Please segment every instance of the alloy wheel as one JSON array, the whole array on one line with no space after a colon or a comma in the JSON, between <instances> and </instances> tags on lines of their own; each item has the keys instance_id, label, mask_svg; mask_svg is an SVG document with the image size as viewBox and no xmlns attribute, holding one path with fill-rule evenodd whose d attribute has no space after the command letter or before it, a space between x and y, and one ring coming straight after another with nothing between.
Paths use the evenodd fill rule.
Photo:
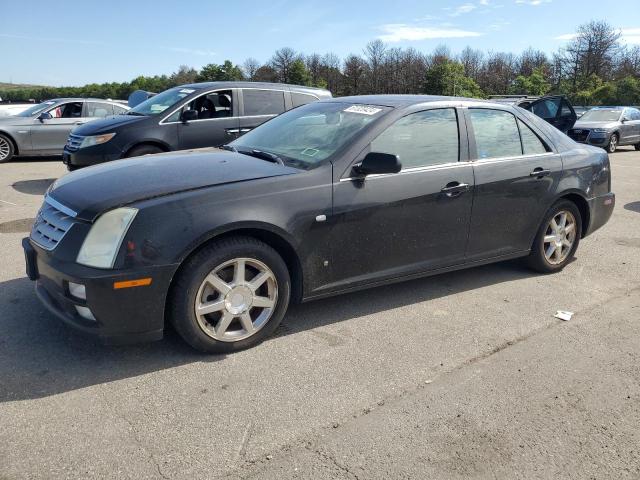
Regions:
<instances>
[{"instance_id":1,"label":"alloy wheel","mask_svg":"<svg viewBox=\"0 0 640 480\"><path fill-rule=\"evenodd\" d=\"M615 134L611 136L608 148L609 153L614 153L617 147L617 137Z\"/></svg>"},{"instance_id":2,"label":"alloy wheel","mask_svg":"<svg viewBox=\"0 0 640 480\"><path fill-rule=\"evenodd\" d=\"M561 210L554 215L548 225L543 240L543 249L545 258L548 263L553 265L557 265L565 261L572 249L576 239L576 220L573 214L566 210Z\"/></svg>"},{"instance_id":3,"label":"alloy wheel","mask_svg":"<svg viewBox=\"0 0 640 480\"><path fill-rule=\"evenodd\" d=\"M255 259L247 258L236 258L223 263L210 272L201 283L195 298L195 314L198 323L203 332L218 341L235 342L252 336L267 324L273 313L277 303L278 287L275 275L267 265Z\"/></svg>"},{"instance_id":4,"label":"alloy wheel","mask_svg":"<svg viewBox=\"0 0 640 480\"><path fill-rule=\"evenodd\" d=\"M5 138L0 137L0 161L7 159L11 151L11 148L8 142Z\"/></svg>"}]
</instances>

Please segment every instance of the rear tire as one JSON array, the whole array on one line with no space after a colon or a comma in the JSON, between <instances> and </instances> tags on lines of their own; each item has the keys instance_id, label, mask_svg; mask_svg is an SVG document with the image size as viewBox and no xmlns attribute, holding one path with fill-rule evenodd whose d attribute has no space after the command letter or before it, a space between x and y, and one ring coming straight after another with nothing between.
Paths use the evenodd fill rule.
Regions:
<instances>
[{"instance_id":1,"label":"rear tire","mask_svg":"<svg viewBox=\"0 0 640 480\"><path fill-rule=\"evenodd\" d=\"M214 241L203 248L184 263L176 277L168 298L168 319L185 341L197 350L207 353L230 353L257 345L273 333L282 320L288 307L291 289L289 272L284 261L273 248L255 238L238 236Z\"/></svg>"},{"instance_id":2,"label":"rear tire","mask_svg":"<svg viewBox=\"0 0 640 480\"><path fill-rule=\"evenodd\" d=\"M610 138L610 140L606 148L607 152L612 154L616 151L618 143L618 135L617 133L613 133Z\"/></svg>"},{"instance_id":3,"label":"rear tire","mask_svg":"<svg viewBox=\"0 0 640 480\"><path fill-rule=\"evenodd\" d=\"M9 162L13 157L15 153L15 148L12 140L8 137L0 133L0 163Z\"/></svg>"},{"instance_id":4,"label":"rear tire","mask_svg":"<svg viewBox=\"0 0 640 480\"><path fill-rule=\"evenodd\" d=\"M575 204L568 200L560 200L549 209L535 237L527 262L530 268L541 273L553 273L562 270L572 259L578 247L582 232L582 220L579 210ZM566 219L562 226L562 218Z\"/></svg>"},{"instance_id":5,"label":"rear tire","mask_svg":"<svg viewBox=\"0 0 640 480\"><path fill-rule=\"evenodd\" d=\"M135 147L128 152L125 158L137 157L145 155L161 153L164 152L161 148L153 145L142 145Z\"/></svg>"}]
</instances>

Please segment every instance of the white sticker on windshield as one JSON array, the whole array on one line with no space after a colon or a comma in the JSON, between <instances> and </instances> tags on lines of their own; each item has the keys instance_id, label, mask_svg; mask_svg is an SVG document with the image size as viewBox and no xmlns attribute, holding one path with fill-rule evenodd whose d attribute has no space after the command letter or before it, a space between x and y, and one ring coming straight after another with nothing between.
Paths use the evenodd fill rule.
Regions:
<instances>
[{"instance_id":1,"label":"white sticker on windshield","mask_svg":"<svg viewBox=\"0 0 640 480\"><path fill-rule=\"evenodd\" d=\"M196 90L194 89L189 89L185 88L180 90L179 89L179 93L183 93L190 94L194 92Z\"/></svg>"},{"instance_id":2,"label":"white sticker on windshield","mask_svg":"<svg viewBox=\"0 0 640 480\"><path fill-rule=\"evenodd\" d=\"M352 105L352 106L344 110L344 112L357 113L367 115L373 115L381 111L383 109L375 107L366 105Z\"/></svg>"}]
</instances>

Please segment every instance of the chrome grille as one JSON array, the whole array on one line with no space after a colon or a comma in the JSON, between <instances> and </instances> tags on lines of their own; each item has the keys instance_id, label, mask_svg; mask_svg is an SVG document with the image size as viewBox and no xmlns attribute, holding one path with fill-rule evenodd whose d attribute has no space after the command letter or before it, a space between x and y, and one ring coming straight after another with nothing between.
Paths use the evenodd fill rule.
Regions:
<instances>
[{"instance_id":1,"label":"chrome grille","mask_svg":"<svg viewBox=\"0 0 640 480\"><path fill-rule=\"evenodd\" d=\"M58 202L50 202L48 198L45 198L45 202L38 213L30 235L31 239L38 245L47 250L53 250L58 244L76 221L73 216L69 214L70 210L61 205L59 206L68 211L64 212L52 204Z\"/></svg>"},{"instance_id":2,"label":"chrome grille","mask_svg":"<svg viewBox=\"0 0 640 480\"><path fill-rule=\"evenodd\" d=\"M590 131L589 129L571 129L568 133L569 137L578 142L585 142L587 139L589 135Z\"/></svg>"},{"instance_id":3,"label":"chrome grille","mask_svg":"<svg viewBox=\"0 0 640 480\"><path fill-rule=\"evenodd\" d=\"M68 138L67 142L65 146L68 151L72 151L73 152L78 150L84 138L83 136L82 136L71 134Z\"/></svg>"}]
</instances>

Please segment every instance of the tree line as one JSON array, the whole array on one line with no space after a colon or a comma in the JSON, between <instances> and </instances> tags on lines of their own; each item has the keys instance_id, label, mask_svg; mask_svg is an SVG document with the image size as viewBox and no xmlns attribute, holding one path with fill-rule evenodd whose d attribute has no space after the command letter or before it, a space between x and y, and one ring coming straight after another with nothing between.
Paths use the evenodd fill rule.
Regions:
<instances>
[{"instance_id":1,"label":"tree line","mask_svg":"<svg viewBox=\"0 0 640 480\"><path fill-rule=\"evenodd\" d=\"M579 27L575 36L563 47L549 55L542 51L530 48L518 55L506 52L486 52L468 47L458 54L454 54L445 46L440 46L428 53L411 48L392 47L379 40L370 41L360 54L351 54L343 59L332 53L306 55L288 47L278 49L265 64L251 57L239 66L228 60L221 64L209 64L198 70L184 65L171 75L139 76L130 82L91 84L80 87L35 87L0 90L0 97L10 101L39 100L58 97L91 97L125 99L136 89L158 92L174 86L192 82L242 80L286 83L327 88L336 96L367 94L415 94L420 93L485 98L491 95L540 95L552 93L566 94L576 105L640 105L640 46L628 47L621 40L620 33L605 21L593 21Z\"/></svg>"}]
</instances>

